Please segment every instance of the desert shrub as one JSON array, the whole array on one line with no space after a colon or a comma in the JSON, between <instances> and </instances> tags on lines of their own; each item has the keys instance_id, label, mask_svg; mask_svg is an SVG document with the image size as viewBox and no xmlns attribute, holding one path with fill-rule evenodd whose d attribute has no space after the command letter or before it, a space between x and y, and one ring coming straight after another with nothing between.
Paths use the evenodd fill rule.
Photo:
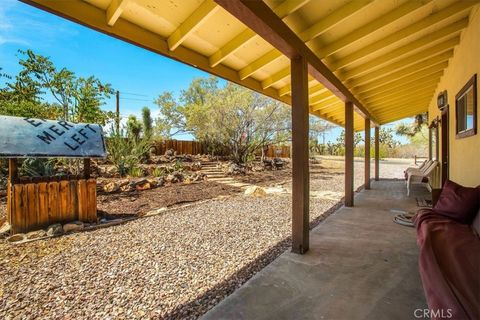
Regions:
<instances>
[{"instance_id":1,"label":"desert shrub","mask_svg":"<svg viewBox=\"0 0 480 320\"><path fill-rule=\"evenodd\" d=\"M182 161L178 160L177 159L173 167L174 171L183 171L184 169L184 165Z\"/></svg>"},{"instance_id":2,"label":"desert shrub","mask_svg":"<svg viewBox=\"0 0 480 320\"><path fill-rule=\"evenodd\" d=\"M21 176L36 177L51 176L55 174L55 164L54 159L32 158L26 158L22 163L19 169L19 173Z\"/></svg>"},{"instance_id":3,"label":"desert shrub","mask_svg":"<svg viewBox=\"0 0 480 320\"><path fill-rule=\"evenodd\" d=\"M121 176L124 176L136 167L137 167L141 160L148 154L150 147L150 143L148 140L138 139L128 139L123 137L121 133L112 135L107 141L108 159L116 166L117 170Z\"/></svg>"},{"instance_id":4,"label":"desert shrub","mask_svg":"<svg viewBox=\"0 0 480 320\"><path fill-rule=\"evenodd\" d=\"M132 177L144 177L145 175L145 174L144 170L140 167L135 166L135 167L130 168L129 172L127 173Z\"/></svg>"},{"instance_id":5,"label":"desert shrub","mask_svg":"<svg viewBox=\"0 0 480 320\"><path fill-rule=\"evenodd\" d=\"M155 177L160 177L164 176L166 172L164 168L160 167L157 167L153 169L152 174Z\"/></svg>"}]
</instances>

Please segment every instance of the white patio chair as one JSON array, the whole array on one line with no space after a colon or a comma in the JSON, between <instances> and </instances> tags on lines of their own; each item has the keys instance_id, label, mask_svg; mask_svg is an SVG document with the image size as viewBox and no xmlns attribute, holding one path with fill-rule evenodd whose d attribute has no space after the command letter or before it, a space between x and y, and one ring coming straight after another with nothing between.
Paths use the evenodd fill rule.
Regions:
<instances>
[{"instance_id":1,"label":"white patio chair","mask_svg":"<svg viewBox=\"0 0 480 320\"><path fill-rule=\"evenodd\" d=\"M425 167L421 170L412 170L406 174L408 175L406 185L407 183L407 196L409 196L411 187L414 184L420 184L429 183L430 176L433 171L438 165L438 161L432 161L430 165Z\"/></svg>"},{"instance_id":2,"label":"white patio chair","mask_svg":"<svg viewBox=\"0 0 480 320\"><path fill-rule=\"evenodd\" d=\"M426 160L418 167L408 167L404 172L407 179L408 177L408 173L413 172L424 172L421 170L425 170L426 169L432 164L433 160Z\"/></svg>"}]
</instances>

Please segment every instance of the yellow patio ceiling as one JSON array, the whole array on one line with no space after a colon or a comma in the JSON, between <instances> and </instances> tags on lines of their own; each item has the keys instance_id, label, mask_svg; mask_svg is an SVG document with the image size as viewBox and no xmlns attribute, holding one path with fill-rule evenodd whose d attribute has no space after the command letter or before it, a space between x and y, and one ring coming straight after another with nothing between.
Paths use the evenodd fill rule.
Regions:
<instances>
[{"instance_id":1,"label":"yellow patio ceiling","mask_svg":"<svg viewBox=\"0 0 480 320\"><path fill-rule=\"evenodd\" d=\"M455 47L461 40L461 32L468 24L470 11L478 4L480 0L409 0L405 1L393 0L265 0L266 4L327 67L341 82L376 123L382 124L427 111L429 98L433 96L436 86L455 51ZM105 33L235 82L289 104L291 100L290 93L290 67L288 58L223 8L225 0L22 0L27 3ZM344 125L344 103L312 76L309 80L310 113L340 125ZM364 120L356 114L354 124L355 130L364 129Z\"/></svg>"}]
</instances>

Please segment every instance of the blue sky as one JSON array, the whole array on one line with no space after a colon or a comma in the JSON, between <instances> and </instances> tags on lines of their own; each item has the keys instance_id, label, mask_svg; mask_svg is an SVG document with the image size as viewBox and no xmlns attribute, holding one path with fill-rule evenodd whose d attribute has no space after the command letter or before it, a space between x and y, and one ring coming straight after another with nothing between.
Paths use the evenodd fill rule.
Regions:
<instances>
[{"instance_id":1,"label":"blue sky","mask_svg":"<svg viewBox=\"0 0 480 320\"><path fill-rule=\"evenodd\" d=\"M120 108L122 117L126 117L130 114L139 115L142 106L149 106L155 116L157 110L152 101L159 94L164 91L171 91L177 94L188 85L194 77L208 76L207 73L97 32L14 0L0 0L0 66L6 74L15 75L19 70L17 50L31 49L36 53L50 57L57 67L65 67L73 71L79 76L85 76L96 75L101 81L112 84L113 88L121 92ZM325 140L332 141L341 133L341 128L336 128L329 133ZM104 105L104 109L113 111L115 107L115 101L113 97ZM403 143L406 139L399 138Z\"/></svg>"}]
</instances>

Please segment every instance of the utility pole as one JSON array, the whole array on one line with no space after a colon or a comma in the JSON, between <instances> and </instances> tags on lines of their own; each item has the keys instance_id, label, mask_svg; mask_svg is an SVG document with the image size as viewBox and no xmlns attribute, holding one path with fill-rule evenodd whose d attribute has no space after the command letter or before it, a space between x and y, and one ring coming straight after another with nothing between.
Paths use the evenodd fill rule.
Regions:
<instances>
[{"instance_id":1,"label":"utility pole","mask_svg":"<svg viewBox=\"0 0 480 320\"><path fill-rule=\"evenodd\" d=\"M120 93L117 89L116 94L116 128L117 134L120 134L120 103L119 105L120 97Z\"/></svg>"}]
</instances>

